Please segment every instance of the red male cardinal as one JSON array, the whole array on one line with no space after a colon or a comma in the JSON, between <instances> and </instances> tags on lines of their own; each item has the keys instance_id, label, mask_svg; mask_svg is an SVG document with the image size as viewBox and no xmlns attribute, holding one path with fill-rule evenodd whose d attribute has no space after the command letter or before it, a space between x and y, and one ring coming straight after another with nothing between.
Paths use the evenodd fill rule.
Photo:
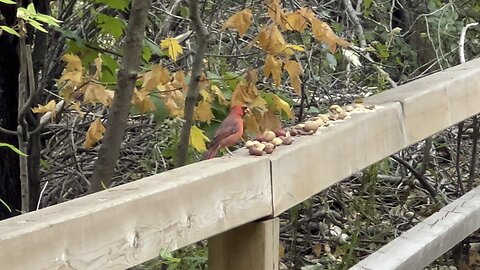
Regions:
<instances>
[{"instance_id":1,"label":"red male cardinal","mask_svg":"<svg viewBox=\"0 0 480 270\"><path fill-rule=\"evenodd\" d=\"M215 157L219 149L225 147L228 152L228 147L235 145L241 138L243 134L243 120L242 118L248 109L244 107L238 105L232 107L230 113L224 120L216 132L207 152L203 156L202 160L210 159Z\"/></svg>"}]
</instances>

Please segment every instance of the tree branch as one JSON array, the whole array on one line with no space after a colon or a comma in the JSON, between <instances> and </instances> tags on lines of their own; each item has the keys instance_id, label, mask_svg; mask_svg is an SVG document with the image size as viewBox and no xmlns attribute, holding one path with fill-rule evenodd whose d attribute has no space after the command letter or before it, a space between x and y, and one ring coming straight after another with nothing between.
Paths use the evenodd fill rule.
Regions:
<instances>
[{"instance_id":1,"label":"tree branch","mask_svg":"<svg viewBox=\"0 0 480 270\"><path fill-rule=\"evenodd\" d=\"M103 186L109 187L120 151L120 146L124 136L133 93L140 65L143 40L148 13L151 6L151 0L134 0L131 6L130 17L127 28L121 69L119 70L118 77L117 91L115 93L112 106L108 118L105 136L99 150L99 156L95 163L94 171L88 193L92 193L102 190Z\"/></svg>"},{"instance_id":2,"label":"tree branch","mask_svg":"<svg viewBox=\"0 0 480 270\"><path fill-rule=\"evenodd\" d=\"M176 166L179 167L186 164L190 135L190 131L193 124L193 116L194 108L198 99L199 91L200 76L203 68L203 59L205 55L208 43L208 32L200 17L198 5L198 0L189 0L190 18L193 29L195 30L197 42L197 47L192 66L191 77L189 88L185 103L184 116L184 122L180 136L176 160Z\"/></svg>"}]
</instances>

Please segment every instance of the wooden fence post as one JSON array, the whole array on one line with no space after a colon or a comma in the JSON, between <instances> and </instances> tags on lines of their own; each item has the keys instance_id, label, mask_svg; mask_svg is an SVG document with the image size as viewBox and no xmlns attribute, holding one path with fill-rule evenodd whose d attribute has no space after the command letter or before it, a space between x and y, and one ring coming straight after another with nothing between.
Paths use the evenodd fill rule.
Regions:
<instances>
[{"instance_id":1,"label":"wooden fence post","mask_svg":"<svg viewBox=\"0 0 480 270\"><path fill-rule=\"evenodd\" d=\"M208 258L208 270L278 270L279 258L279 219L275 218L267 220L249 223L215 236L208 240L209 253Z\"/></svg>"}]
</instances>

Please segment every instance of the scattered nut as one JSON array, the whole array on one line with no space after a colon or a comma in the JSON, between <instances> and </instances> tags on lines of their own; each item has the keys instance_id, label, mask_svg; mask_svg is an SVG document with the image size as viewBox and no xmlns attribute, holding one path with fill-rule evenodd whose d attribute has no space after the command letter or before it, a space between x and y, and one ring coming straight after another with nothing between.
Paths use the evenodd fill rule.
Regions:
<instances>
[{"instance_id":1,"label":"scattered nut","mask_svg":"<svg viewBox=\"0 0 480 270\"><path fill-rule=\"evenodd\" d=\"M262 156L264 152L263 153L263 149L261 150L257 148L253 147L249 149L249 154L251 155L258 156Z\"/></svg>"},{"instance_id":2,"label":"scattered nut","mask_svg":"<svg viewBox=\"0 0 480 270\"><path fill-rule=\"evenodd\" d=\"M344 111L340 112L338 115L338 119L342 119L342 120L346 118L348 116L346 112Z\"/></svg>"},{"instance_id":3,"label":"scattered nut","mask_svg":"<svg viewBox=\"0 0 480 270\"><path fill-rule=\"evenodd\" d=\"M305 125L306 124L301 123L299 124L298 124L294 127L298 129L303 129Z\"/></svg>"},{"instance_id":4,"label":"scattered nut","mask_svg":"<svg viewBox=\"0 0 480 270\"><path fill-rule=\"evenodd\" d=\"M321 125L320 122L314 121L306 121L305 123L304 130L307 131L311 131L316 132L320 126ZM322 122L323 124L323 121Z\"/></svg>"},{"instance_id":5,"label":"scattered nut","mask_svg":"<svg viewBox=\"0 0 480 270\"><path fill-rule=\"evenodd\" d=\"M264 150L267 154L269 154L273 153L275 146L271 144L267 146L266 147Z\"/></svg>"},{"instance_id":6,"label":"scattered nut","mask_svg":"<svg viewBox=\"0 0 480 270\"><path fill-rule=\"evenodd\" d=\"M331 114L330 113L329 118L331 121L335 121L338 120L338 115L336 114Z\"/></svg>"},{"instance_id":7,"label":"scattered nut","mask_svg":"<svg viewBox=\"0 0 480 270\"><path fill-rule=\"evenodd\" d=\"M265 131L263 135L265 138L267 142L269 142L275 138L276 136L276 134L272 131Z\"/></svg>"},{"instance_id":8,"label":"scattered nut","mask_svg":"<svg viewBox=\"0 0 480 270\"><path fill-rule=\"evenodd\" d=\"M319 114L318 117L323 120L324 124L325 123L329 121L329 115L327 114Z\"/></svg>"},{"instance_id":9,"label":"scattered nut","mask_svg":"<svg viewBox=\"0 0 480 270\"><path fill-rule=\"evenodd\" d=\"M376 107L372 104L369 104L364 107L369 110L374 110L375 108Z\"/></svg>"},{"instance_id":10,"label":"scattered nut","mask_svg":"<svg viewBox=\"0 0 480 270\"><path fill-rule=\"evenodd\" d=\"M296 129L293 129L289 130L290 135L293 136L297 136L298 134L297 130Z\"/></svg>"},{"instance_id":11,"label":"scattered nut","mask_svg":"<svg viewBox=\"0 0 480 270\"><path fill-rule=\"evenodd\" d=\"M285 137L283 140L283 144L286 145L291 145L293 143L294 139L293 137Z\"/></svg>"},{"instance_id":12,"label":"scattered nut","mask_svg":"<svg viewBox=\"0 0 480 270\"><path fill-rule=\"evenodd\" d=\"M354 107L350 105L348 105L345 107L345 110L346 112L350 112L354 110Z\"/></svg>"},{"instance_id":13,"label":"scattered nut","mask_svg":"<svg viewBox=\"0 0 480 270\"><path fill-rule=\"evenodd\" d=\"M285 136L283 136L279 137L277 137L272 140L272 144L274 144L276 146L281 145L283 142L284 141L280 138Z\"/></svg>"},{"instance_id":14,"label":"scattered nut","mask_svg":"<svg viewBox=\"0 0 480 270\"><path fill-rule=\"evenodd\" d=\"M261 142L262 141L266 141L266 139L264 135L263 134L260 134L256 135L256 136L255 140Z\"/></svg>"},{"instance_id":15,"label":"scattered nut","mask_svg":"<svg viewBox=\"0 0 480 270\"><path fill-rule=\"evenodd\" d=\"M255 146L251 148L259 149L257 150L263 151L265 147L265 144L261 143L257 143L259 144L255 144Z\"/></svg>"},{"instance_id":16,"label":"scattered nut","mask_svg":"<svg viewBox=\"0 0 480 270\"><path fill-rule=\"evenodd\" d=\"M330 111L334 114L342 112L344 110L338 105L333 105L331 106L330 107Z\"/></svg>"},{"instance_id":17,"label":"scattered nut","mask_svg":"<svg viewBox=\"0 0 480 270\"><path fill-rule=\"evenodd\" d=\"M286 134L286 132L282 129L278 129L274 131L274 132L277 137L281 136L285 136Z\"/></svg>"},{"instance_id":18,"label":"scattered nut","mask_svg":"<svg viewBox=\"0 0 480 270\"><path fill-rule=\"evenodd\" d=\"M255 144L253 141L249 140L247 142L246 140L245 146L246 148L250 148L254 146Z\"/></svg>"}]
</instances>

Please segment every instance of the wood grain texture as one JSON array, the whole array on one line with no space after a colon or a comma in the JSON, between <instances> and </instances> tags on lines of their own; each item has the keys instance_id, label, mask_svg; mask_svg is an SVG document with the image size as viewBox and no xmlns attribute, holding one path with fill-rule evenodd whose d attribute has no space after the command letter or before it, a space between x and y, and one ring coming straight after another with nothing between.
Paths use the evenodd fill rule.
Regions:
<instances>
[{"instance_id":1,"label":"wood grain texture","mask_svg":"<svg viewBox=\"0 0 480 270\"><path fill-rule=\"evenodd\" d=\"M480 187L471 191L440 210L398 237L397 238L366 258L349 270L402 270L421 269L439 257L480 227Z\"/></svg>"},{"instance_id":2,"label":"wood grain texture","mask_svg":"<svg viewBox=\"0 0 480 270\"><path fill-rule=\"evenodd\" d=\"M234 229L210 238L208 242L209 248L209 261L208 270L278 270L279 264L279 219L275 218L263 221L253 222Z\"/></svg>"},{"instance_id":3,"label":"wood grain texture","mask_svg":"<svg viewBox=\"0 0 480 270\"><path fill-rule=\"evenodd\" d=\"M334 126L323 128L314 135L306 137L297 137L294 143L287 147L281 147L271 155L274 208L275 216L310 197L355 172L403 148L405 143L400 104L385 104L370 113L353 114L351 118L344 121L335 122Z\"/></svg>"},{"instance_id":4,"label":"wood grain texture","mask_svg":"<svg viewBox=\"0 0 480 270\"><path fill-rule=\"evenodd\" d=\"M392 103L393 102L401 104L402 108L402 113L404 121L407 146L417 142L430 136L479 112L480 96L480 58L446 70L414 81L371 97L367 98L364 102L376 104Z\"/></svg>"},{"instance_id":5,"label":"wood grain texture","mask_svg":"<svg viewBox=\"0 0 480 270\"><path fill-rule=\"evenodd\" d=\"M0 260L3 269L125 269L155 257L159 255L161 249L173 250L206 238L268 215L272 214L269 162L266 158L243 159L238 157L211 160L195 164L147 178L105 191L0 222Z\"/></svg>"}]
</instances>

